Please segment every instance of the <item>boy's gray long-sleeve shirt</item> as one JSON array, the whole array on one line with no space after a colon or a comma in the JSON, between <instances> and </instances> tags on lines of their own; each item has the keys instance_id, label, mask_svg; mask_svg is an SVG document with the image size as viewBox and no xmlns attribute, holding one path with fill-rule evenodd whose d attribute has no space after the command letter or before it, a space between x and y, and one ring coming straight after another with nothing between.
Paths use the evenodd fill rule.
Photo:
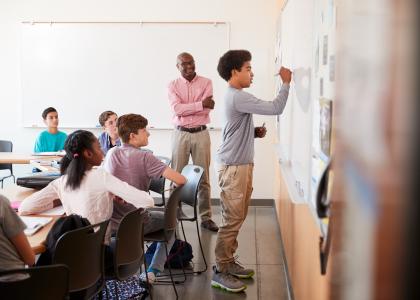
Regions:
<instances>
[{"instance_id":1,"label":"boy's gray long-sleeve shirt","mask_svg":"<svg viewBox=\"0 0 420 300\"><path fill-rule=\"evenodd\" d=\"M218 150L218 154L217 159L219 163L226 165L240 165L253 163L254 153L254 133L253 114L268 115L278 115L282 113L286 104L289 92L289 84L283 84L276 98L272 101L263 101L244 91L229 86L224 98L224 123L222 135L222 143Z\"/></svg>"}]
</instances>

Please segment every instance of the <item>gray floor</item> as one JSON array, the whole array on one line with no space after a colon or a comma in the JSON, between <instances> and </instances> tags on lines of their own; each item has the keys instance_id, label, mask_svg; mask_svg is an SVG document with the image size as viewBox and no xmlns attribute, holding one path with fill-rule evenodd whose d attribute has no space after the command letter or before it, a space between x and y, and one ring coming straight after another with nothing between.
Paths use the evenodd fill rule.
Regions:
<instances>
[{"instance_id":1,"label":"gray floor","mask_svg":"<svg viewBox=\"0 0 420 300\"><path fill-rule=\"evenodd\" d=\"M237 294L228 293L218 289L212 288L210 284L213 272L210 267L215 263L214 250L217 235L206 230L202 230L202 240L204 244L204 249L206 257L209 262L209 268L207 272L200 275L192 276L188 276L186 283L177 285L179 299L185 300L230 299L228 300L241 299L268 299L285 300L289 299L286 280L283 263L283 258L281 242L279 230L274 209L273 207L249 207L249 214L242 228L238 238L239 246L238 253L240 262L247 267L255 268L256 274L253 279L244 280L248 287L245 292ZM186 222L185 226L188 241L192 244L193 248L195 268L202 268L203 264L195 231L195 224ZM176 299L171 285L155 285L153 288L153 299ZM213 206L214 219L218 224L220 220L220 207Z\"/></svg>"}]
</instances>

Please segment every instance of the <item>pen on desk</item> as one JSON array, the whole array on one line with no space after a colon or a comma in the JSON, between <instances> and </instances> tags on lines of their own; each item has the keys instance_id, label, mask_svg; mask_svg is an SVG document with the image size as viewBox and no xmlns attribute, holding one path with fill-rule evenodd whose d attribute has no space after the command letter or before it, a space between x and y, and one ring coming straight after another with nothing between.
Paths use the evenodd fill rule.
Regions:
<instances>
[{"instance_id":1,"label":"pen on desk","mask_svg":"<svg viewBox=\"0 0 420 300\"><path fill-rule=\"evenodd\" d=\"M262 125L262 127L265 127L265 121Z\"/></svg>"}]
</instances>

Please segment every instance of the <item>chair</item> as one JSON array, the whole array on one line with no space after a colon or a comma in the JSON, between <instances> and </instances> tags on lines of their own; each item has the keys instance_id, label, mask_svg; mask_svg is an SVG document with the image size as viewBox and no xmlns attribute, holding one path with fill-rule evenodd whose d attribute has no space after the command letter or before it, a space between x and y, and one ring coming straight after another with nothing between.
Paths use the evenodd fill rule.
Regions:
<instances>
[{"instance_id":1,"label":"chair","mask_svg":"<svg viewBox=\"0 0 420 300\"><path fill-rule=\"evenodd\" d=\"M180 196L182 192L183 186L182 186L175 189L171 194L164 208L164 229L146 234L144 236L144 240L150 242L161 242L165 243L166 256L168 257L169 253L167 245L168 241L175 232L177 227L177 219L178 209L180 201ZM178 295L173 277L172 271L169 264L168 264L169 275L171 279L171 283L173 287L176 297L178 300ZM145 267L147 271L147 266L145 266Z\"/></svg>"},{"instance_id":2,"label":"chair","mask_svg":"<svg viewBox=\"0 0 420 300\"><path fill-rule=\"evenodd\" d=\"M10 175L6 176L0 176L1 186L3 189L3 183L4 179L11 177L13 177L13 181L15 182L15 177L13 173L13 168L12 164L8 164L6 163L4 164L0 164L0 170L8 170L10 171ZM0 141L0 152L12 152L13 148L13 144L11 141L1 140Z\"/></svg>"},{"instance_id":3,"label":"chair","mask_svg":"<svg viewBox=\"0 0 420 300\"><path fill-rule=\"evenodd\" d=\"M183 221L188 221L196 223L196 228L199 244L205 267L203 270L191 272L186 274L199 274L206 271L208 267L204 253L200 235L200 232L198 223L197 200L197 196L199 187L204 171L202 167L194 165L186 165L183 169L181 173L183 176L187 178L187 183L182 187L182 191L180 196L181 204L185 204L191 206L193 209L193 215L186 215L181 208L178 217L178 219L180 222L185 242L187 241L183 225Z\"/></svg>"},{"instance_id":4,"label":"chair","mask_svg":"<svg viewBox=\"0 0 420 300\"><path fill-rule=\"evenodd\" d=\"M70 296L79 299L91 299L103 289L105 283L104 276L104 238L107 228L109 220L103 222L67 232L58 239L52 261L56 264L58 263L67 265L70 271L69 286Z\"/></svg>"},{"instance_id":5,"label":"chair","mask_svg":"<svg viewBox=\"0 0 420 300\"><path fill-rule=\"evenodd\" d=\"M0 295L1 299L13 299L17 300L36 299L50 300L67 299L68 293L68 285L69 271L66 265L49 265L51 266L33 267L33 268L9 270L0 272Z\"/></svg>"},{"instance_id":6,"label":"chair","mask_svg":"<svg viewBox=\"0 0 420 300\"><path fill-rule=\"evenodd\" d=\"M143 230L144 216L143 207L127 213L123 218L118 227L115 238L111 239L110 247L113 255L113 270L106 273L106 280L118 280L122 281L127 279L139 271L144 261L144 249ZM116 293L118 298L118 289L116 285L115 286ZM107 289L107 298L109 298L108 293Z\"/></svg>"},{"instance_id":7,"label":"chair","mask_svg":"<svg viewBox=\"0 0 420 300\"><path fill-rule=\"evenodd\" d=\"M162 175L160 178L156 179L152 179L149 185L149 190L150 190L159 194L161 194L162 201L160 202L156 202L155 205L158 206L165 206L165 179ZM171 161L172 160L168 158L163 156L157 156L158 160L159 159L168 166L170 165Z\"/></svg>"}]
</instances>

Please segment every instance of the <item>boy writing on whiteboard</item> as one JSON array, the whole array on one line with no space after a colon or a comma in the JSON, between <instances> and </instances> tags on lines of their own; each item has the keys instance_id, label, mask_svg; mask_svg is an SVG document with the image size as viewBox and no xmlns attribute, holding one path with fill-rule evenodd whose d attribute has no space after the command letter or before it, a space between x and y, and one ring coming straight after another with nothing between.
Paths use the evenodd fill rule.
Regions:
<instances>
[{"instance_id":1,"label":"boy writing on whiteboard","mask_svg":"<svg viewBox=\"0 0 420 300\"><path fill-rule=\"evenodd\" d=\"M239 264L234 255L238 246L237 237L240 229L247 215L252 189L253 164L254 152L254 138L263 138L266 133L265 126L254 127L253 120L253 114L268 115L278 115L282 113L287 101L291 76L291 71L282 67L279 71L283 84L276 98L272 101L263 101L242 90L251 85L254 74L251 69L251 52L244 50L230 50L220 58L217 69L220 76L229 83L224 99L224 123L222 135L222 143L218 151L218 179L221 190L220 196L222 207L222 222L218 232L215 250L216 260L212 282L212 286L217 287L233 292L240 292L246 289L246 285L237 278L251 278L254 274L254 270L246 269Z\"/></svg>"},{"instance_id":2,"label":"boy writing on whiteboard","mask_svg":"<svg viewBox=\"0 0 420 300\"><path fill-rule=\"evenodd\" d=\"M64 149L64 144L67 137L67 134L58 130L58 126L59 122L58 114L56 109L52 107L48 107L43 111L42 116L47 129L39 134L36 140L34 147L34 152L54 152L59 151Z\"/></svg>"}]
</instances>

